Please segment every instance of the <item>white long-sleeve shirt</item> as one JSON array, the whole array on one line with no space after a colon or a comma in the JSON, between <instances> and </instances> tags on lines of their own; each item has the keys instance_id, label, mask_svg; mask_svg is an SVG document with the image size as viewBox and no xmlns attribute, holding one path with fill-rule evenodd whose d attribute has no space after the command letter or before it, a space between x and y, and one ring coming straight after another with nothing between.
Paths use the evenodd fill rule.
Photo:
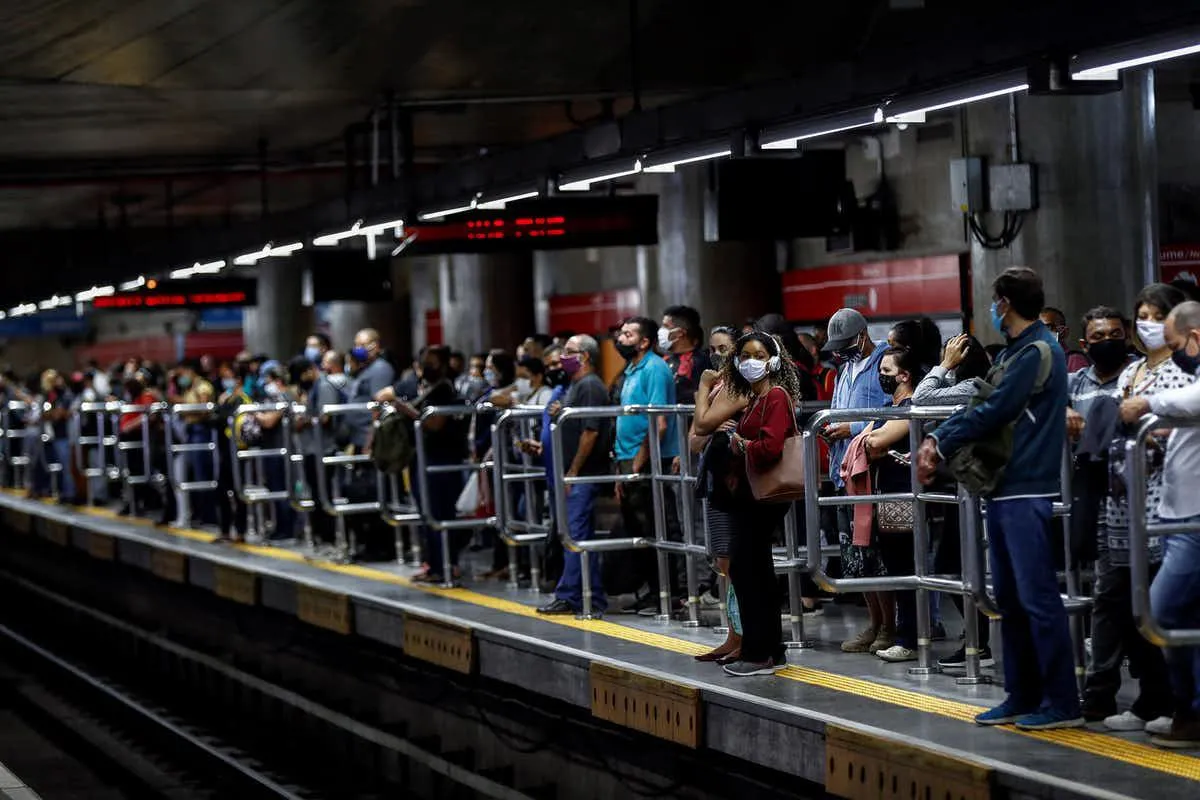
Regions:
<instances>
[{"instance_id":1,"label":"white long-sleeve shirt","mask_svg":"<svg viewBox=\"0 0 1200 800\"><path fill-rule=\"evenodd\" d=\"M1200 515L1200 494L1197 490L1197 481L1200 476L1200 427L1178 428L1170 434L1164 465L1164 491L1160 507L1160 517L1164 520L1181 520ZM1191 385L1158 393L1148 398L1152 412L1159 415L1180 418L1200 418L1200 381Z\"/></svg>"}]
</instances>

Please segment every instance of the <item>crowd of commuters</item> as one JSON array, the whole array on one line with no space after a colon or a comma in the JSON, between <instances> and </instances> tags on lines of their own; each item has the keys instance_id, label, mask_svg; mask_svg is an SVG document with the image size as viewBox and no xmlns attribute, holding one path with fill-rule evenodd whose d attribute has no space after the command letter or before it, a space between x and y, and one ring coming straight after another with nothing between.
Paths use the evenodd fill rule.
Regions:
<instances>
[{"instance_id":1,"label":"crowd of commuters","mask_svg":"<svg viewBox=\"0 0 1200 800\"><path fill-rule=\"evenodd\" d=\"M228 424L232 410L249 403L303 403L292 419L309 489L327 479L322 455L370 452L379 412L322 413L333 404L377 401L416 421L428 407L461 407L464 413L433 416L421 422L427 466L518 459L569 481L558 491L494 499L487 474L468 482L468 471L434 470L410 484L414 500L432 520L450 521L510 500L521 516L564 522L571 542L593 541L604 500L611 494L616 511L609 535L654 540L661 519L667 540L683 541L678 486L663 484L660 504L646 474L677 474L686 459L694 476L712 571L689 576L686 559L673 557L662 586L654 548L588 558L591 612L611 612L609 594L633 595L622 612L657 615L664 599L683 601L692 579L700 581L704 605L725 604L730 624L726 641L697 660L719 663L730 676L769 675L784 666L780 610L785 604L772 553L790 503L763 501L760 488L787 472L788 441L799 433L798 409L808 400L863 413L857 421L829 424L819 431L824 482L817 492L846 495L910 493L914 479L948 493L973 449L1005 436L1012 451L985 495L991 572L1001 619L1006 701L976 720L1037 730L1099 722L1116 731L1147 729L1162 746L1200 746L1200 656L1191 648L1158 649L1141 636L1131 612L1128 490L1122 483L1125 437L1140 417L1150 412L1177 417L1200 416L1200 306L1177 286L1148 285L1127 308L1100 306L1085 314L1077 344L1062 311L1047 306L1040 278L1033 270L1013 267L994 280L990 311L993 327L1006 344L988 348L966 333L944 340L931 319L902 320L877 339L862 312L845 307L816 329L800 330L778 314L706 330L696 309L671 305L660 318L632 317L608 333L622 368L606 384L602 341L585 334L533 335L509 349L467 355L433 344L402 368L373 329L360 330L345 354L317 332L286 362L244 352L228 364L186 360L169 369L139 360L64 376L49 370L22 383L9 373L0 385L4 398L29 400L28 423L44 431L47 444L31 467L33 492L47 494L51 464L60 463L58 493L64 502L79 502L85 478L72 464L70 420L79 403L114 397L143 408L159 401L215 406L165 417L127 408L118 425L123 440L169 424L176 441L196 445L219 439L218 460L199 450L174 459L156 443L150 456L157 471L217 486L192 493L195 520L232 539L246 534L249 514L235 487L230 446L282 447L284 413L268 406ZM913 504L867 501L822 509L822 533L841 553L829 570L844 579L915 575ZM1200 522L1200 501L1188 485L1200 471L1200 429L1156 432L1149 445L1146 520ZM1200 628L1200 533L1151 539L1154 614L1169 627ZM867 624L840 649L898 663L918 659L917 594L866 592ZM414 580L441 582L458 577L467 545L497 550L492 577L528 578L530 555L526 551L510 576L501 536L452 530L445 554L438 531L421 531L425 566ZM1094 604L1085 692L1079 696L1059 570L1095 561ZM571 546L541 564L551 581L541 614L579 614L584 607L582 558ZM955 575L961 564L959 515L951 508L929 510L928 571ZM278 499L267 536L287 541L306 523L316 541L333 542L335 522L320 504L304 515ZM565 408L695 405L688 430L678 414L567 415L562 423L562 465L554 465L551 433ZM392 539L376 518L353 521L362 558L394 558ZM179 501L165 483L140 485L127 512L158 507L165 523L175 518ZM541 409L523 436L494 442L491 426L502 409ZM1052 514L1061 489L1064 441L1070 443L1073 506L1069 531ZM272 492L287 493L290 474L283 459L263 459L261 481ZM878 409L964 406L937 424ZM1131 709L1116 705L1126 658L1141 688ZM988 621L979 616L977 652L983 665L993 663ZM938 662L947 670L965 666L968 642ZM944 637L938 594L930 594L933 638ZM110 487L105 475L91 478L90 497L105 503ZM348 468L339 489L350 497L360 476ZM814 610L814 587L806 584L805 610Z\"/></svg>"}]
</instances>

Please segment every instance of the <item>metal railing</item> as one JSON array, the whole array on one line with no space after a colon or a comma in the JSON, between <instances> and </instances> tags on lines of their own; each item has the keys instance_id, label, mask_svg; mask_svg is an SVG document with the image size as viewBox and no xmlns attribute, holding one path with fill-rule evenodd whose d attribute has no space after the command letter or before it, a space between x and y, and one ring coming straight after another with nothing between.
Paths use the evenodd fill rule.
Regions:
<instances>
[{"instance_id":1,"label":"metal railing","mask_svg":"<svg viewBox=\"0 0 1200 800\"><path fill-rule=\"evenodd\" d=\"M1194 522L1148 523L1146 509L1148 471L1146 463L1145 450L1150 437L1158 430L1169 428L1200 428L1200 419L1175 419L1151 414L1142 418L1134 435L1127 440L1125 448L1126 483L1128 494L1129 539L1132 609L1135 622L1142 635L1154 645L1168 647L1200 645L1200 629L1166 629L1156 620L1151 604L1149 570L1149 536L1167 537L1187 534L1200 535L1200 526Z\"/></svg>"},{"instance_id":2,"label":"metal railing","mask_svg":"<svg viewBox=\"0 0 1200 800\"><path fill-rule=\"evenodd\" d=\"M127 506L131 513L136 513L136 504L135 487L151 484L155 477L152 461L150 430L151 416L161 412L167 404L160 402L148 404L121 404L118 410L121 416L132 414L138 417L138 438L131 440L119 440L116 446L118 469L123 482ZM132 467L140 462L141 471L135 471ZM118 430L118 438L124 436L126 432Z\"/></svg>"},{"instance_id":3,"label":"metal railing","mask_svg":"<svg viewBox=\"0 0 1200 800\"><path fill-rule=\"evenodd\" d=\"M543 418L542 407L518 407L503 411L492 424L493 458L496 467L492 471L496 529L507 547L509 570L508 588L513 591L519 588L519 568L518 547L530 547L530 579L532 592L539 592L541 573L538 556L540 545L544 543L552 528L541 515L546 479L545 467L535 463L531 455L518 449L520 462L512 462L508 436L515 428L518 432L517 439L534 440L535 423ZM519 486L524 503L524 516L519 514L510 488L513 484Z\"/></svg>"},{"instance_id":4,"label":"metal railing","mask_svg":"<svg viewBox=\"0 0 1200 800\"><path fill-rule=\"evenodd\" d=\"M274 508L275 502L290 502L290 491L288 487L273 490L267 487L263 462L270 458L283 459L285 477L287 473L287 461L289 454L288 447L244 447L239 444L239 420L246 415L266 413L279 413L285 418L291 404L286 402L269 402L239 405L228 419L232 481L235 494L248 508L253 515L257 534L265 541L269 540L277 520Z\"/></svg>"},{"instance_id":5,"label":"metal railing","mask_svg":"<svg viewBox=\"0 0 1200 800\"><path fill-rule=\"evenodd\" d=\"M120 474L117 464L116 448L119 441L117 423L121 403L113 401L103 402L82 402L71 419L71 426L75 463L86 484L86 498L89 506L96 502L95 485L97 481L108 482L119 478ZM94 433L85 435L86 422L89 417L93 418Z\"/></svg>"},{"instance_id":6,"label":"metal railing","mask_svg":"<svg viewBox=\"0 0 1200 800\"><path fill-rule=\"evenodd\" d=\"M346 517L358 515L382 515L384 511L382 496L377 494L374 500L352 501L344 495L345 478L352 478L355 471L364 468L375 470L370 455L363 453L348 454L339 452L326 453L327 435L322 425L318 424L313 427L316 451L319 456L316 472L317 478L317 497L321 511L334 518L335 546L339 560L350 561L357 547L357 540L354 529L347 525ZM379 404L374 402L329 404L322 407L320 416L332 419L350 414L373 413L379 408ZM378 486L377 480L373 485Z\"/></svg>"},{"instance_id":7,"label":"metal railing","mask_svg":"<svg viewBox=\"0 0 1200 800\"><path fill-rule=\"evenodd\" d=\"M185 527L191 524L191 492L214 491L218 488L218 478L220 471L219 434L214 423L213 417L216 407L212 402L202 403L178 403L168 406L164 421L164 437L168 463L167 475L170 486L179 496L178 520L180 525ZM212 479L201 480L198 475L192 475L190 480L186 480L193 461L192 454L211 454ZM187 436L187 428L194 425L203 425L207 428L208 442L175 442L177 423ZM183 474L176 474L175 460L178 455L183 457ZM189 422L184 417L188 415L202 415L205 421L201 423Z\"/></svg>"},{"instance_id":8,"label":"metal railing","mask_svg":"<svg viewBox=\"0 0 1200 800\"><path fill-rule=\"evenodd\" d=\"M14 486L28 488L31 477L30 447L28 441L30 432L25 421L32 408L28 402L17 400L6 402L4 409L4 443L6 464L11 471L10 477Z\"/></svg>"},{"instance_id":9,"label":"metal railing","mask_svg":"<svg viewBox=\"0 0 1200 800\"><path fill-rule=\"evenodd\" d=\"M495 459L453 464L430 464L424 432L429 420L434 417L443 417L449 419L473 417L486 412L501 412L498 408L485 403L474 406L433 406L425 408L414 423L414 433L417 462L417 481L421 514L424 524L440 537L442 564L442 586L447 589L456 585L453 570L451 544L451 532L476 529L497 524L495 515L484 518L443 520L437 520L431 511L429 475L458 473L463 474L478 473L481 485L487 469L495 468Z\"/></svg>"}]
</instances>

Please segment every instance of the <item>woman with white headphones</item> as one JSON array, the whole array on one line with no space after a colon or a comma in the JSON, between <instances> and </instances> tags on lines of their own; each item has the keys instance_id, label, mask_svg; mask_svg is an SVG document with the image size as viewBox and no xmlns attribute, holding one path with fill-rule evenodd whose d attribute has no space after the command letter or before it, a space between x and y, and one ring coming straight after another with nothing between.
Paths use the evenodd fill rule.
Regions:
<instances>
[{"instance_id":1,"label":"woman with white headphones","mask_svg":"<svg viewBox=\"0 0 1200 800\"><path fill-rule=\"evenodd\" d=\"M730 574L740 610L743 632L740 661L725 665L725 672L736 677L769 675L786 665L780 617L781 599L772 556L774 533L783 521L790 504L758 502L750 489L748 474L763 474L780 463L786 440L797 433L795 409L801 395L799 379L791 357L773 336L754 330L740 338L726 367L725 381L731 395L748 398L748 405L729 441L735 461L729 475L734 498L731 512L733 531L730 564Z\"/></svg>"}]
</instances>

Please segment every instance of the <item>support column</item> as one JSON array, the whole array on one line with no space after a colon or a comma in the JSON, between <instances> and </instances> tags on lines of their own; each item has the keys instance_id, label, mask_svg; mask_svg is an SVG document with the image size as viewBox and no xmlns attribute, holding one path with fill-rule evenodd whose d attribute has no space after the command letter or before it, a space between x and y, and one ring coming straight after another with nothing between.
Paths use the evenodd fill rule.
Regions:
<instances>
[{"instance_id":1,"label":"support column","mask_svg":"<svg viewBox=\"0 0 1200 800\"><path fill-rule=\"evenodd\" d=\"M441 311L445 343L453 348L467 352L480 352L499 347L510 351L528 335L535 331L532 257L527 253L497 255L459 254L440 257L438 265L439 285L439 307Z\"/></svg>"},{"instance_id":2,"label":"support column","mask_svg":"<svg viewBox=\"0 0 1200 800\"><path fill-rule=\"evenodd\" d=\"M697 308L706 327L721 324L738 325L745 317L758 316L781 309L781 287L774 242L706 242L704 235L704 200L710 172L702 167L662 176L659 194L659 243L656 254L649 248L643 249L638 262L639 288L645 301L647 315L657 320L668 305L685 304Z\"/></svg>"},{"instance_id":3,"label":"support column","mask_svg":"<svg viewBox=\"0 0 1200 800\"><path fill-rule=\"evenodd\" d=\"M988 321L992 282L998 273L1012 265L1027 265L1039 271L1045 282L1047 303L1064 309L1074 338L1079 336L1082 314L1097 304L1110 304L1130 314L1133 297L1147 283L1157 280L1158 236L1158 178L1153 71L1126 71L1123 91L1109 95L1070 97L1016 97L1020 136L1019 159L1038 165L1039 208L1027 214L1023 231L1010 249L997 251L985 250L972 240L976 329L986 341L997 340ZM969 153L988 157L991 163L1005 163L1009 126L1007 100L971 105L969 112Z\"/></svg>"},{"instance_id":4,"label":"support column","mask_svg":"<svg viewBox=\"0 0 1200 800\"><path fill-rule=\"evenodd\" d=\"M244 317L246 348L252 352L263 352L282 362L302 351L305 337L312 330L314 322L312 308L302 306L304 263L303 258L288 258L271 258L260 261L256 267L257 277L257 306L246 310Z\"/></svg>"},{"instance_id":5,"label":"support column","mask_svg":"<svg viewBox=\"0 0 1200 800\"><path fill-rule=\"evenodd\" d=\"M439 257L403 258L403 267L407 277L410 329L414 352L430 344L426 330L426 313L440 309L440 296L440 261Z\"/></svg>"}]
</instances>

